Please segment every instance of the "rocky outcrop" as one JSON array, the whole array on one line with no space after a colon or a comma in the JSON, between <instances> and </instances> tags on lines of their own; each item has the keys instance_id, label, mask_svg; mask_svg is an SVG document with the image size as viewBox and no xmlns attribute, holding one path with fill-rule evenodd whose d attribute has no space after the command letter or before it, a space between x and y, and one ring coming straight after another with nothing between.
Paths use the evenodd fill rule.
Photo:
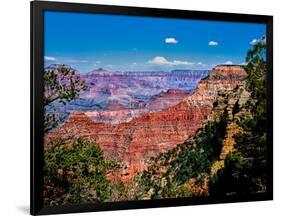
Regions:
<instances>
[{"instance_id":1,"label":"rocky outcrop","mask_svg":"<svg viewBox=\"0 0 281 216\"><path fill-rule=\"evenodd\" d=\"M218 107L212 111L212 112L209 116L210 119L215 119L219 114L225 110L227 114L227 121L226 132L222 144L222 148L218 160L214 162L211 169L211 173L214 174L220 169L224 166L224 161L229 153L235 151L236 146L235 136L244 132L239 123L243 118L253 118L250 110L246 103L249 103L249 101L254 101L251 98L251 92L247 91L245 86L246 84L244 80L239 87L233 91L227 93L227 95L219 96L217 99L218 103ZM219 94L223 94L222 90Z\"/></svg>"},{"instance_id":2,"label":"rocky outcrop","mask_svg":"<svg viewBox=\"0 0 281 216\"><path fill-rule=\"evenodd\" d=\"M236 135L243 132L243 129L239 126L238 122L240 121L241 117L244 118L246 117L251 118L251 112L245 108L245 104L250 98L251 94L244 88L246 87L242 87L233 93L231 97L228 101L227 108L228 121L229 123L226 129L226 135L223 141L223 145L219 160L225 160L226 156L234 150L236 142L235 141L235 135ZM239 110L236 114L233 111L236 103Z\"/></svg>"},{"instance_id":3,"label":"rocky outcrop","mask_svg":"<svg viewBox=\"0 0 281 216\"><path fill-rule=\"evenodd\" d=\"M183 99L189 95L189 93L184 90L178 89L170 89L166 91L161 91L160 93L155 95L151 97L149 101L146 103L145 108L146 109L150 111L159 111L175 105L182 101Z\"/></svg>"},{"instance_id":4,"label":"rocky outcrop","mask_svg":"<svg viewBox=\"0 0 281 216\"><path fill-rule=\"evenodd\" d=\"M214 80L215 79L220 79L218 80L227 79L234 79L232 80L242 79L247 75L246 71L240 66L224 65L218 65L220 66L216 66L212 72L209 77Z\"/></svg>"},{"instance_id":5,"label":"rocky outcrop","mask_svg":"<svg viewBox=\"0 0 281 216\"><path fill-rule=\"evenodd\" d=\"M117 176L124 181L128 180L136 173L146 169L145 160L158 154L174 147L179 144L183 143L188 137L194 135L197 130L206 120L212 110L214 102L218 96L218 92L222 90L226 91L230 91L241 85L241 80L245 78L246 73L242 67L238 66L217 66L206 79L201 80L193 94L184 98L181 102L176 105L160 111L151 113L147 113L128 122L112 125L113 124L97 123L93 122L90 117L82 112L73 112L63 126L45 135L45 147L47 148L52 138L59 137L69 140L81 136L87 137L100 145L107 158L118 160L124 162L124 168Z\"/></svg>"}]
</instances>

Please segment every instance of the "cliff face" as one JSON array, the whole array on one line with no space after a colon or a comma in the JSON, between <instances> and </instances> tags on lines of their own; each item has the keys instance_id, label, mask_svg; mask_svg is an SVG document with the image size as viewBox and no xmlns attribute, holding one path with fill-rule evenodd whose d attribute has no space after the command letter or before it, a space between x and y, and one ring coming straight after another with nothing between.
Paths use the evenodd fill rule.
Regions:
<instances>
[{"instance_id":1,"label":"cliff face","mask_svg":"<svg viewBox=\"0 0 281 216\"><path fill-rule=\"evenodd\" d=\"M106 156L111 159L122 161L125 165L121 172L115 175L125 181L129 180L135 173L146 169L145 160L157 155L161 152L164 152L182 143L190 136L194 135L198 128L200 128L212 110L214 102L218 96L218 92L222 90L230 91L241 85L241 80L246 77L246 73L242 67L238 66L216 66L206 79L201 80L193 94L184 98L181 102L169 108L157 112L147 113L128 122L113 125L109 124L93 122L90 117L81 112L73 112L63 126L45 135L45 146L48 147L51 138L60 137L64 139L71 139L82 136L87 137L100 145Z\"/></svg>"},{"instance_id":2,"label":"cliff face","mask_svg":"<svg viewBox=\"0 0 281 216\"><path fill-rule=\"evenodd\" d=\"M255 100L251 98L251 94L246 87L246 81L241 81L241 85L230 91L223 89L218 90L217 96L211 112L203 122L203 126L197 130L195 135L189 138L183 143L170 150L156 156L146 161L147 168L145 172L140 173L136 175L129 185L129 190L133 197L138 197L138 199L151 199L156 196L158 199L180 197L178 191L185 192L183 197L190 196L190 192L194 196L203 196L210 195L209 185L212 185L213 178L212 177L218 170L224 167L224 163L227 155L232 152L239 149L235 136L248 133L240 126L244 119L252 119L251 107L255 104Z\"/></svg>"}]
</instances>

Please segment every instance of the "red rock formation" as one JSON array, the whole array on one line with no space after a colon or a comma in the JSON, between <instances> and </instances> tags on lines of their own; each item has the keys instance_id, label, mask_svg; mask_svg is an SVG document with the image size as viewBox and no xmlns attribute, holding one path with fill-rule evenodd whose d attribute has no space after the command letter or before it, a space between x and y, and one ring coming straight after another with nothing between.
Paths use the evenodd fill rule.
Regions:
<instances>
[{"instance_id":1,"label":"red rock formation","mask_svg":"<svg viewBox=\"0 0 281 216\"><path fill-rule=\"evenodd\" d=\"M188 96L189 94L189 93L183 90L179 89L170 89L166 91L161 91L159 94L152 96L145 106L145 108L149 110L150 111L158 111L175 105L179 103L184 98Z\"/></svg>"},{"instance_id":2,"label":"red rock formation","mask_svg":"<svg viewBox=\"0 0 281 216\"><path fill-rule=\"evenodd\" d=\"M108 110L113 111L125 109L125 107L121 104L117 102L112 102L114 103L111 103L104 109Z\"/></svg>"},{"instance_id":3,"label":"red rock formation","mask_svg":"<svg viewBox=\"0 0 281 216\"><path fill-rule=\"evenodd\" d=\"M216 66L211 73L210 76L211 79L215 79L220 77L222 80L222 78L226 79L230 78L235 79L245 78L243 77L247 76L247 74L243 67L239 66L223 65L218 65L220 66Z\"/></svg>"},{"instance_id":4,"label":"red rock formation","mask_svg":"<svg viewBox=\"0 0 281 216\"><path fill-rule=\"evenodd\" d=\"M61 137L65 139L71 139L81 136L88 137L100 146L104 152L107 158L118 160L123 162L126 166L117 176L126 181L132 177L134 173L141 171L145 169L145 160L149 158L174 147L178 144L182 143L186 140L188 136L194 135L197 129L202 126L202 123L211 112L213 103L219 90L231 90L241 83L240 80L246 76L244 69L238 66L218 66L211 72L209 76L200 82L195 92L191 95L186 97L178 104L174 106L158 112L147 113L142 116L135 118L130 121L114 125L93 122L88 116L83 113L73 113L65 124L61 128L49 133L45 137L45 146L47 147L51 138L56 137Z\"/></svg>"}]
</instances>

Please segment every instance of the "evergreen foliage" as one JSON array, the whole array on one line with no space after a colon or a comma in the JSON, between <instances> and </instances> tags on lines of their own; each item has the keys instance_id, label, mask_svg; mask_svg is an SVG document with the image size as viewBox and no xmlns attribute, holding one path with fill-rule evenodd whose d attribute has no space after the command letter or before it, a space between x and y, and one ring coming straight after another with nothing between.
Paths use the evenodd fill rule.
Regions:
<instances>
[{"instance_id":1,"label":"evergreen foliage","mask_svg":"<svg viewBox=\"0 0 281 216\"><path fill-rule=\"evenodd\" d=\"M46 113L46 107L53 102L57 102L65 104L70 101L78 97L80 92L83 90L86 90L87 87L84 82L80 80L73 69L62 65L57 68L53 69L45 69L43 78L44 80L44 96L43 100L45 108L44 123L44 131L48 131L58 126L59 118L58 114L52 113Z\"/></svg>"},{"instance_id":2,"label":"evergreen foliage","mask_svg":"<svg viewBox=\"0 0 281 216\"><path fill-rule=\"evenodd\" d=\"M236 152L228 156L225 161L225 167L217 173L212 180L210 186L210 194L216 196L223 196L231 194L242 195L251 193L266 192L266 169L267 165L266 154L266 139L267 133L266 120L267 116L266 107L266 70L265 51L266 53L265 37L262 37L257 44L253 45L253 49L249 50L246 58L247 64L245 68L248 74L247 85L248 90L252 93L251 96L255 103L247 103L253 116L254 117L245 119L239 124L243 128L244 132L235 137L236 143Z\"/></svg>"},{"instance_id":3,"label":"evergreen foliage","mask_svg":"<svg viewBox=\"0 0 281 216\"><path fill-rule=\"evenodd\" d=\"M109 187L109 181L106 177L106 175L111 169L119 168L119 164L114 161L109 161L105 160L103 153L99 146L83 138L79 138L73 143L67 144L61 139L57 139L53 140L52 146L45 150L44 156L45 160L44 169L44 189L45 205L56 205L68 203L85 203L105 201L110 196Z\"/></svg>"}]
</instances>

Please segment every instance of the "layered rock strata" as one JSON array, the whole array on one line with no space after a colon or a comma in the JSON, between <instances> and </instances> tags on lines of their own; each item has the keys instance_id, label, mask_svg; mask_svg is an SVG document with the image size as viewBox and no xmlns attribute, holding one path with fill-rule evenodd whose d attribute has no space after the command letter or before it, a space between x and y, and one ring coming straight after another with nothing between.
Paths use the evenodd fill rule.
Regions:
<instances>
[{"instance_id":1,"label":"layered rock strata","mask_svg":"<svg viewBox=\"0 0 281 216\"><path fill-rule=\"evenodd\" d=\"M230 91L240 86L247 74L243 68L239 66L216 66L208 77L200 81L196 89L192 95L186 97L179 103L166 109L157 112L147 113L128 122L124 122L116 125L95 122L83 112L73 112L63 126L45 135L45 147L47 148L52 138L60 137L66 140L71 140L80 136L87 137L100 146L104 152L107 158L120 161L124 164L124 168L117 174L110 177L113 178L118 178L125 182L129 180L135 173L146 169L145 160L164 152L182 143L189 137L195 134L198 128L200 128L212 110L213 104L221 90Z\"/></svg>"}]
</instances>

